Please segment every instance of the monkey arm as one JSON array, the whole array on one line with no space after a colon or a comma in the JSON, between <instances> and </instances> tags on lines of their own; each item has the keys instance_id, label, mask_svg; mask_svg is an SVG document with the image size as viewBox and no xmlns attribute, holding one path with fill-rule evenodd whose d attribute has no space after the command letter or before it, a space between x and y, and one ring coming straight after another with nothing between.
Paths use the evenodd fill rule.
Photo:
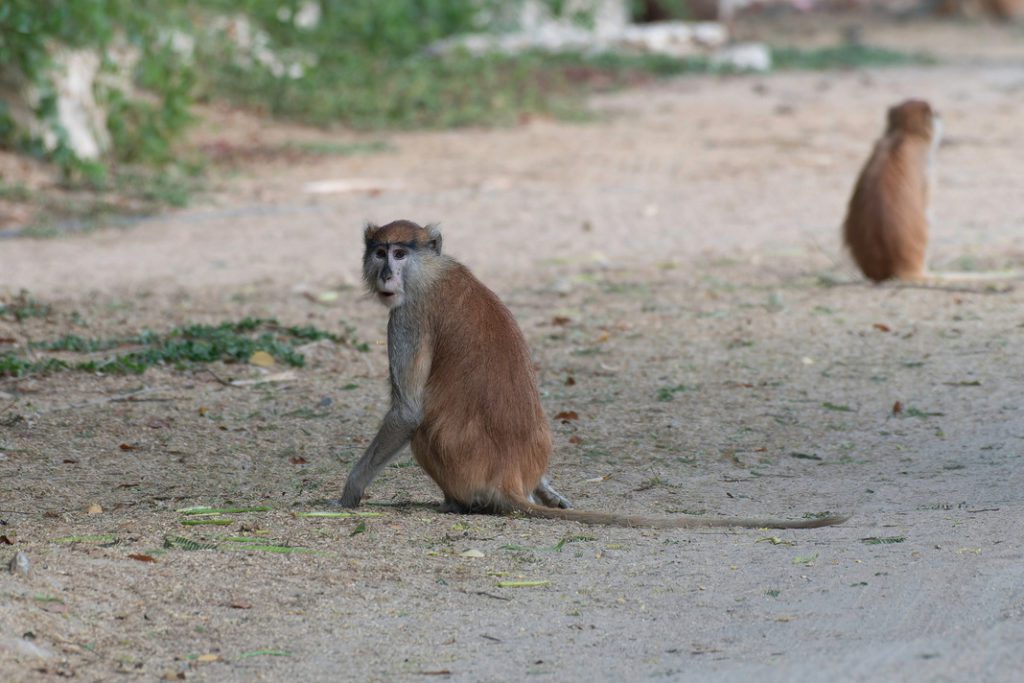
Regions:
<instances>
[{"instance_id":1,"label":"monkey arm","mask_svg":"<svg viewBox=\"0 0 1024 683\"><path fill-rule=\"evenodd\" d=\"M420 412L408 406L402 405L392 407L385 416L379 431L362 457L353 468L346 482L340 502L343 507L357 507L363 495L365 489L385 465L392 460L411 439L414 432L422 420Z\"/></svg>"}]
</instances>

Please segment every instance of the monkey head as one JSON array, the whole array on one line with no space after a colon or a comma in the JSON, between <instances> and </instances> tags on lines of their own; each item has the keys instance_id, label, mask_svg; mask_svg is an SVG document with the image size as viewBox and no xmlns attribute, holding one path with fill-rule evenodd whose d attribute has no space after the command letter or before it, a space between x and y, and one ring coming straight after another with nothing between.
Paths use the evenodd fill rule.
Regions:
<instances>
[{"instance_id":1,"label":"monkey head","mask_svg":"<svg viewBox=\"0 0 1024 683\"><path fill-rule=\"evenodd\" d=\"M887 132L901 132L907 134L919 136L930 140L938 131L941 122L938 116L927 101L911 99L894 106L888 110L888 127Z\"/></svg>"},{"instance_id":2,"label":"monkey head","mask_svg":"<svg viewBox=\"0 0 1024 683\"><path fill-rule=\"evenodd\" d=\"M368 224L365 231L365 249L363 262L364 280L369 290L379 301L391 310L415 298L418 290L430 282L441 254L442 235L435 225L420 226L410 221L399 220L382 226Z\"/></svg>"}]
</instances>

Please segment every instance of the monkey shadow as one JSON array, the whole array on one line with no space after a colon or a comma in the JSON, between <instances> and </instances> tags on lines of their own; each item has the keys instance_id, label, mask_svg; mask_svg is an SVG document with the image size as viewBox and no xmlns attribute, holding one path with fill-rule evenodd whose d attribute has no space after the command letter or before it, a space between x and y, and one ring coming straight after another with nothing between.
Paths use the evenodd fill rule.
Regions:
<instances>
[{"instance_id":1,"label":"monkey shadow","mask_svg":"<svg viewBox=\"0 0 1024 683\"><path fill-rule=\"evenodd\" d=\"M359 508L366 512L366 508L386 508L398 510L428 510L436 512L448 512L443 509L443 503L437 502L428 502L405 500L399 500L395 501L365 501L360 504ZM334 498L307 501L306 505L312 508L333 508L342 509L338 498Z\"/></svg>"}]
</instances>

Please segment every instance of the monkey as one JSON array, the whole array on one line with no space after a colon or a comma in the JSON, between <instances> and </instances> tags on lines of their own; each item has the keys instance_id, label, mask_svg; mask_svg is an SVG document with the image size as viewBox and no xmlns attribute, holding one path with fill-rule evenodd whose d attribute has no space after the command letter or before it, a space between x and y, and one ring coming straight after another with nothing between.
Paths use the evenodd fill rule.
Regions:
<instances>
[{"instance_id":1,"label":"monkey","mask_svg":"<svg viewBox=\"0 0 1024 683\"><path fill-rule=\"evenodd\" d=\"M933 4L933 10L939 14L947 16L957 14L972 16L984 13L999 21L1012 21L1024 18L1024 0L935 0Z\"/></svg>"},{"instance_id":2,"label":"monkey","mask_svg":"<svg viewBox=\"0 0 1024 683\"><path fill-rule=\"evenodd\" d=\"M854 187L842 229L844 242L862 273L875 284L890 280L927 287L942 283L1019 278L1020 273L1014 271L958 273L954 272L936 273L926 270L926 255L929 237L929 196L933 178L936 152L942 137L942 120L926 100L910 99L889 108L885 133L877 142Z\"/></svg>"},{"instance_id":3,"label":"monkey","mask_svg":"<svg viewBox=\"0 0 1024 683\"><path fill-rule=\"evenodd\" d=\"M866 277L875 282L891 279L908 280L923 280L925 276L925 259L928 240L928 210L929 180L936 150L941 139L941 123L929 104L922 100L909 100L888 109L886 133L876 144L855 185L843 227L844 241L855 261Z\"/></svg>"},{"instance_id":4,"label":"monkey","mask_svg":"<svg viewBox=\"0 0 1024 683\"><path fill-rule=\"evenodd\" d=\"M391 404L374 439L348 475L339 503L343 507L358 507L368 485L388 462L408 443L415 459L444 494L443 512L485 512L574 521L590 524L663 528L732 527L810 528L841 523L847 518L838 516L799 520L693 517L646 517L574 510L569 500L553 487L546 474L553 446L552 433L542 407L529 348L509 309L462 264L442 252L442 235L436 224L423 227L406 219L379 226L369 223L364 232L363 276L370 295L389 309L388 346Z\"/></svg>"}]
</instances>

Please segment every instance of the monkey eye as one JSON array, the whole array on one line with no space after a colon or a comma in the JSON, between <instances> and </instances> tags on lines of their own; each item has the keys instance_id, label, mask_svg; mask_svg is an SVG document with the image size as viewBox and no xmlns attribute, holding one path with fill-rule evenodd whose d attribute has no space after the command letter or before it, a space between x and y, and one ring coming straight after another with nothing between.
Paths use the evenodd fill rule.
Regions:
<instances>
[{"instance_id":1,"label":"monkey eye","mask_svg":"<svg viewBox=\"0 0 1024 683\"><path fill-rule=\"evenodd\" d=\"M386 258L387 253L385 249L381 248L378 248L375 253L375 256L380 259L382 259Z\"/></svg>"},{"instance_id":2,"label":"monkey eye","mask_svg":"<svg viewBox=\"0 0 1024 683\"><path fill-rule=\"evenodd\" d=\"M393 253L395 259L400 260L404 259L407 255L407 251L403 249L396 249Z\"/></svg>"}]
</instances>

